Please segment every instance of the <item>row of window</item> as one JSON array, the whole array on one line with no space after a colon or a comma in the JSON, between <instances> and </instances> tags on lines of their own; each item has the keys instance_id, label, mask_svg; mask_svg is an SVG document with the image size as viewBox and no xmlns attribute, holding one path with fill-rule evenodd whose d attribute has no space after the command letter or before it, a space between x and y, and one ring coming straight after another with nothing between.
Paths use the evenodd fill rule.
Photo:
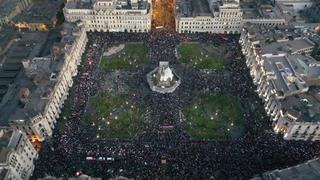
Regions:
<instances>
[{"instance_id":1,"label":"row of window","mask_svg":"<svg viewBox=\"0 0 320 180\"><path fill-rule=\"evenodd\" d=\"M205 22L193 21L187 22L189 21L181 21L181 25L205 25L203 24L210 25L222 25L227 23L232 24L241 24L241 22L239 21L233 22L232 19L230 23L230 21L225 22L227 21L221 22Z\"/></svg>"},{"instance_id":2,"label":"row of window","mask_svg":"<svg viewBox=\"0 0 320 180\"><path fill-rule=\"evenodd\" d=\"M179 33L195 33L202 32L209 33L213 33L213 31L207 30L200 31L192 30L180 30ZM223 31L224 34L238 34L238 31Z\"/></svg>"},{"instance_id":3,"label":"row of window","mask_svg":"<svg viewBox=\"0 0 320 180\"><path fill-rule=\"evenodd\" d=\"M14 168L17 173L19 174L22 179L26 179L27 173L27 172L24 167L23 168L21 164L17 162L17 158L14 154L9 163L9 165L13 168ZM29 158L30 160L31 162L31 158Z\"/></svg>"},{"instance_id":4,"label":"row of window","mask_svg":"<svg viewBox=\"0 0 320 180\"><path fill-rule=\"evenodd\" d=\"M148 30L146 29L123 29L125 30L118 29L118 31L131 32L148 32ZM98 31L102 32L107 31L108 33L108 30L104 29L97 29L93 28L93 30L91 27L90 32L94 31Z\"/></svg>"},{"instance_id":5,"label":"row of window","mask_svg":"<svg viewBox=\"0 0 320 180\"><path fill-rule=\"evenodd\" d=\"M241 13L237 14L221 13L219 17L242 17L242 14Z\"/></svg>"},{"instance_id":6,"label":"row of window","mask_svg":"<svg viewBox=\"0 0 320 180\"><path fill-rule=\"evenodd\" d=\"M206 27L202 26L182 26L181 29L240 29L240 26L204 26Z\"/></svg>"},{"instance_id":7,"label":"row of window","mask_svg":"<svg viewBox=\"0 0 320 180\"><path fill-rule=\"evenodd\" d=\"M147 22L145 21L102 21L96 20L98 21L92 20L91 23L109 23L120 24L118 23L128 24L132 23L133 24L147 24Z\"/></svg>"},{"instance_id":8,"label":"row of window","mask_svg":"<svg viewBox=\"0 0 320 180\"><path fill-rule=\"evenodd\" d=\"M298 127L296 130L295 134L299 134L300 131L302 126L301 125L299 126ZM305 134L308 132L311 127L309 124L309 127L308 125L304 131ZM314 132L315 131L319 130L319 126L317 126L314 128Z\"/></svg>"},{"instance_id":9,"label":"row of window","mask_svg":"<svg viewBox=\"0 0 320 180\"><path fill-rule=\"evenodd\" d=\"M148 27L145 25L144 26L142 25L138 26L140 25L135 25L133 28L133 25L99 25L95 24L91 25L89 23L89 28L128 28L143 29Z\"/></svg>"},{"instance_id":10,"label":"row of window","mask_svg":"<svg viewBox=\"0 0 320 180\"><path fill-rule=\"evenodd\" d=\"M145 16L115 16L117 17L113 16L95 16L95 19L101 19L99 20L106 19L112 19L127 20L146 20L149 18Z\"/></svg>"}]
</instances>

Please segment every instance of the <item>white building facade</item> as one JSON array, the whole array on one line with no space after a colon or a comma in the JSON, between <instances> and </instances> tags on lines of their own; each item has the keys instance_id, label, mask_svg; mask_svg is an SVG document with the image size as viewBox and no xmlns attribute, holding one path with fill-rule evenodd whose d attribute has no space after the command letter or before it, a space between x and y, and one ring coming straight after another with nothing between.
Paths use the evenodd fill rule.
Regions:
<instances>
[{"instance_id":1,"label":"white building facade","mask_svg":"<svg viewBox=\"0 0 320 180\"><path fill-rule=\"evenodd\" d=\"M34 170L34 161L37 159L38 155L37 151L36 151L26 135L21 132L17 131L13 131L10 129L0 129L0 141L7 145L5 147L1 147L1 151L0 158L1 159L0 166L0 179L7 180L13 180L30 179Z\"/></svg>"},{"instance_id":2,"label":"white building facade","mask_svg":"<svg viewBox=\"0 0 320 180\"><path fill-rule=\"evenodd\" d=\"M82 54L85 50L85 47L88 40L84 26L81 24L76 25L72 25L63 31L64 34L60 43L54 47L52 55L48 58L36 58L32 60L27 60L23 62L24 67L28 77L30 77L37 87L36 89L29 98L23 109L19 109L10 119L10 124L14 129L22 131L26 133L32 142L37 141L43 141L47 136L51 136L55 127L56 121L59 117L60 112L69 93L69 89L73 84L73 78L77 73L77 67L80 63Z\"/></svg>"},{"instance_id":3,"label":"white building facade","mask_svg":"<svg viewBox=\"0 0 320 180\"><path fill-rule=\"evenodd\" d=\"M89 4L85 7L79 4L78 0L69 0L64 9L64 13L66 21L70 22L74 22L78 20L82 20L85 24L86 30L88 31L111 32L149 32L151 29L151 5L149 2L140 0L138 1L133 0L129 1L107 0L96 0L94 4Z\"/></svg>"},{"instance_id":4,"label":"white building facade","mask_svg":"<svg viewBox=\"0 0 320 180\"><path fill-rule=\"evenodd\" d=\"M66 22L74 22L80 20L84 22L87 31L110 32L149 32L151 29L151 25L152 9L151 0L98 0L92 1L72 0L68 0L63 10ZM201 8L206 9L206 12L196 12L197 10L191 12L188 4L191 1L183 0L176 0L176 31L179 33L189 33L202 32L224 34L240 34L243 26L246 23L266 25L273 26L286 24L286 20L280 17L274 18L266 17L256 18L245 18L242 9L241 9L239 0L209 0L202 6L209 6Z\"/></svg>"},{"instance_id":5,"label":"white building facade","mask_svg":"<svg viewBox=\"0 0 320 180\"><path fill-rule=\"evenodd\" d=\"M210 15L199 15L192 17L176 16L176 31L180 33L192 33L199 32L218 33L222 34L223 33L227 34L232 33L241 33L243 13L239 5L239 2L235 2L231 3L225 3L221 6L215 5L217 6L216 11L213 9Z\"/></svg>"},{"instance_id":6,"label":"white building facade","mask_svg":"<svg viewBox=\"0 0 320 180\"><path fill-rule=\"evenodd\" d=\"M304 140L320 140L320 121L319 117L320 107L320 101L315 97L319 96L319 90L311 91L309 86L320 86L320 63L308 55L313 51L314 44L306 38L300 38L292 41L282 40L269 44L262 43L261 35L249 33L244 27L240 40L242 47L242 51L246 58L246 64L250 69L250 73L256 86L259 97L263 100L266 113L269 115L275 132L283 134L285 139Z\"/></svg>"}]
</instances>

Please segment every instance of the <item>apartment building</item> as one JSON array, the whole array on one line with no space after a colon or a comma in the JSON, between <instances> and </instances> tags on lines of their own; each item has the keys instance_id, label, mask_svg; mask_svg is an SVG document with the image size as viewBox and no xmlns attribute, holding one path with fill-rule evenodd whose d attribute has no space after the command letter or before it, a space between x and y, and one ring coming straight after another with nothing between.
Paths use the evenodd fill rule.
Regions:
<instances>
[{"instance_id":1,"label":"apartment building","mask_svg":"<svg viewBox=\"0 0 320 180\"><path fill-rule=\"evenodd\" d=\"M252 26L249 28L244 28L240 40L243 52L246 57L246 64L250 69L250 73L257 88L257 92L263 101L266 113L269 115L275 132L283 134L285 139L308 140L320 140L320 133L319 129L320 121L320 63L310 56L315 44L306 37L300 37L294 38L294 32L287 29L283 34L281 30L265 33L261 26Z\"/></svg>"}]
</instances>

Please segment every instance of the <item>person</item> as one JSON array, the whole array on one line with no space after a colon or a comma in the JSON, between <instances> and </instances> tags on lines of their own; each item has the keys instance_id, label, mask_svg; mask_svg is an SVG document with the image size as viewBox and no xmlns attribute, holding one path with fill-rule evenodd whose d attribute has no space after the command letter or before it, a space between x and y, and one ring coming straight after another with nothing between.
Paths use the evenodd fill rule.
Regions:
<instances>
[{"instance_id":1,"label":"person","mask_svg":"<svg viewBox=\"0 0 320 180\"><path fill-rule=\"evenodd\" d=\"M196 89L211 94L216 94L222 92L238 97L242 107L247 107L249 102L262 103L254 91L255 87L252 81L244 59L236 60L240 52L236 49L238 45L236 39L224 39L219 35L203 33L195 34L175 34L163 32L151 32L150 34L144 33L133 34L129 33L88 33L89 40L83 62L79 67L79 72L71 89L74 93L74 97L67 100L71 102L71 113L62 129L55 129L52 141L47 141L43 144L37 161L33 179L44 177L46 174L58 177L66 177L71 176L80 171L91 176L107 178L118 176L141 179L148 179L152 177L165 177L169 179L247 179L256 174L269 170L289 166L319 156L320 150L319 142L286 141L271 132L270 122L263 109L257 109L256 111L244 110L242 119L245 125L245 132L240 138L223 141L193 141L183 129L183 125L180 121L179 111L187 104L191 104L193 100L192 92ZM128 90L133 96L135 103L147 106L144 114L146 125L137 138L131 141L113 140L95 137L95 130L84 126L82 120L85 114L89 98L97 93L102 87L101 83L106 80L107 74L100 72L98 67L101 53L104 48L113 44L127 41L132 42L143 41L150 49L150 67L157 65L159 61L168 61L175 66L186 71L182 76L181 87L174 93L165 95L152 92L141 91L141 85L145 75L143 70L138 68L133 73L124 73ZM212 72L208 74L188 68L181 68L181 64L176 58L175 49L178 44L186 41L197 41L204 42L217 41L227 44L233 53L226 67L225 73ZM107 161L102 157L110 157L115 161ZM174 127L169 129L162 128L168 124ZM166 163L161 165L161 159L165 157ZM96 160L85 160L89 157ZM82 76L83 72L89 76ZM93 63L84 63L89 61Z\"/></svg>"}]
</instances>

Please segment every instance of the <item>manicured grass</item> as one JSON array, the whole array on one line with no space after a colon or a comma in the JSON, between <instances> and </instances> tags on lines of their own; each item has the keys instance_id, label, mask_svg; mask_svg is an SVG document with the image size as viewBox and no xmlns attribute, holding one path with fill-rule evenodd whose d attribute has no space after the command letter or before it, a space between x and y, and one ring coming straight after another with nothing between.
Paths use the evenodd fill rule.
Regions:
<instances>
[{"instance_id":1,"label":"manicured grass","mask_svg":"<svg viewBox=\"0 0 320 180\"><path fill-rule=\"evenodd\" d=\"M90 112L86 113L85 120L86 124L91 126L95 128L97 132L97 137L102 138L109 138L130 139L134 138L137 134L143 127L143 120L141 116L141 112L139 108L131 102L129 96L124 94L118 95L113 96L109 94L99 94L99 95L92 97L89 102L90 108Z\"/></svg>"},{"instance_id":2,"label":"manicured grass","mask_svg":"<svg viewBox=\"0 0 320 180\"><path fill-rule=\"evenodd\" d=\"M148 62L149 58L149 49L145 44L139 43L135 43L131 44L126 44L126 45L125 49L121 52L111 57L102 57L100 64L100 67L107 72L118 70L128 71L133 69L138 65L140 65Z\"/></svg>"},{"instance_id":3,"label":"manicured grass","mask_svg":"<svg viewBox=\"0 0 320 180\"><path fill-rule=\"evenodd\" d=\"M224 69L224 65L225 63L224 58L217 55L211 54L205 52L201 50L201 45L197 43L184 43L179 45L177 49L179 56L179 60L184 63L192 63L194 67L195 68L200 70L203 69L207 69L212 70L221 71Z\"/></svg>"},{"instance_id":4,"label":"manicured grass","mask_svg":"<svg viewBox=\"0 0 320 180\"><path fill-rule=\"evenodd\" d=\"M204 96L206 95L195 95L195 101L193 105L185 108L184 112L186 119L186 123L185 130L192 138L200 140L209 139L228 139L230 136L230 131L234 128L242 124L241 113L239 104L236 98L228 95Z\"/></svg>"},{"instance_id":5,"label":"manicured grass","mask_svg":"<svg viewBox=\"0 0 320 180\"><path fill-rule=\"evenodd\" d=\"M201 55L201 53L200 49L199 44L195 43L186 43L179 45L177 50L180 55L180 56L179 60L185 63L187 63L191 61L191 59L194 59Z\"/></svg>"}]
</instances>

